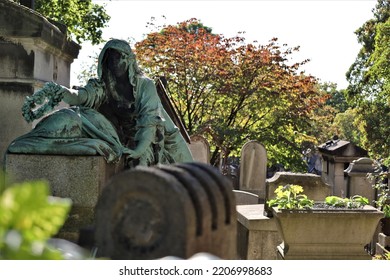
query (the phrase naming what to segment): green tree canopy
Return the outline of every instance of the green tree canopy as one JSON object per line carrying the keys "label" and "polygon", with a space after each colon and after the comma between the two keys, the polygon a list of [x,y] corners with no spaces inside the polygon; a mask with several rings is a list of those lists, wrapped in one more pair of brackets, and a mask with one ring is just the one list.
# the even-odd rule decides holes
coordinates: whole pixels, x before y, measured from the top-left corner
{"label": "green tree canopy", "polygon": [[[102,42],[102,31],[104,27],[106,27],[110,17],[106,12],[104,6],[92,3],[92,0],[53,0],[49,1],[43,0],[35,0],[35,10],[44,16],[50,19],[66,25],[73,39],[80,43],[84,41],[91,41],[92,44],[98,44]],[[15,0],[15,2],[20,2],[20,0]]]}
{"label": "green tree canopy", "polygon": [[238,155],[243,144],[248,140],[257,140],[266,145],[269,163],[281,163],[292,169],[299,169],[303,167],[300,143],[308,137],[305,133],[310,125],[309,121],[311,112],[326,100],[325,96],[318,88],[316,79],[298,71],[299,67],[308,61],[290,63],[290,58],[300,47],[290,48],[285,45],[280,46],[276,38],[270,40],[266,46],[256,42],[248,44],[241,35],[229,39],[213,33],[195,18],[178,24],[163,27],[160,32],[150,32],[144,40],[136,44],[136,53],[141,66],[152,76],[165,76],[168,81],[168,86],[178,113],[190,134],[199,134],[208,135],[214,150],[212,163],[216,163],[220,153]]}
{"label": "green tree canopy", "polygon": [[362,142],[363,147],[367,149],[372,157],[385,159],[390,165],[390,70],[390,2],[386,0],[379,0],[376,6],[373,10],[374,17],[363,24],[356,32],[359,42],[363,45],[355,61],[351,66],[347,74],[349,85],[347,89],[348,102],[357,109],[357,116],[363,127],[364,135]]}

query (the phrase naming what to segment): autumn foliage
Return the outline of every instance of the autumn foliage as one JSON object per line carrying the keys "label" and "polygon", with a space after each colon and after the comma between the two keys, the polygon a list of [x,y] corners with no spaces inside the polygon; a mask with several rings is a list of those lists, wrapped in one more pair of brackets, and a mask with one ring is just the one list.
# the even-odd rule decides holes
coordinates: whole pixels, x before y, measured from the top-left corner
{"label": "autumn foliage", "polygon": [[232,38],[226,38],[222,35],[214,34],[197,19],[191,19],[176,25],[163,26],[159,32],[153,32],[135,46],[138,60],[145,71],[151,76],[165,76],[168,81],[169,92],[173,102],[189,133],[190,134],[201,134],[208,137],[213,146],[213,153],[212,163],[217,163],[221,151],[225,157],[230,154],[238,155],[241,147],[247,140],[257,140],[263,143],[266,147],[270,163],[282,163],[287,167],[295,169],[302,165],[300,154],[301,142],[310,138],[310,114],[325,101],[327,96],[319,88],[315,78],[299,72],[299,67],[309,61],[289,63],[290,58],[299,48],[289,48],[285,45],[280,46],[276,37],[269,41],[267,45],[253,43],[247,44],[242,34]]}

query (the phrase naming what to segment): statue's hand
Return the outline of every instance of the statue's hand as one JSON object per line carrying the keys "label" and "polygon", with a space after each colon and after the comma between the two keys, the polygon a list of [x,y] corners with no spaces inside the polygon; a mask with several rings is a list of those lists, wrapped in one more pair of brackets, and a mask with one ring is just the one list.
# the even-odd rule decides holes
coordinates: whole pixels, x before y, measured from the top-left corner
{"label": "statue's hand", "polygon": [[123,152],[123,153],[126,157],[126,160],[135,159],[137,159],[141,157],[141,154],[135,150],[130,149],[126,148]]}

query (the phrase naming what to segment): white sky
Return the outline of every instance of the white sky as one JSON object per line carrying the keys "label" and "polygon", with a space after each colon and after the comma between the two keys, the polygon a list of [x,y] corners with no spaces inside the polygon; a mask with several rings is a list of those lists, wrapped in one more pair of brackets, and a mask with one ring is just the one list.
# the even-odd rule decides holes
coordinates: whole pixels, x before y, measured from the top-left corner
{"label": "white sky", "polygon": [[[301,70],[318,78],[323,82],[332,82],[337,83],[339,89],[346,88],[348,84],[345,78],[345,74],[355,59],[361,47],[358,43],[354,31],[366,21],[373,18],[372,10],[375,6],[376,0],[345,1],[327,0],[298,1],[294,0],[284,1],[279,0],[269,1],[258,0],[246,1],[191,1],[187,0],[177,1],[155,1],[115,0],[109,1],[93,0],[94,3],[105,4],[107,13],[112,17],[103,33],[103,39],[115,38],[124,39],[132,38],[136,41],[141,41],[149,31],[146,27],[146,23],[154,16],[158,24],[173,24],[193,18],[199,19],[203,24],[212,28],[214,33],[221,34],[227,37],[232,37],[241,31],[245,31],[244,36],[249,43],[255,40],[264,45],[273,37],[277,37],[280,45],[285,43],[290,47],[300,46],[300,51],[291,58],[298,61],[306,59],[312,60]],[[99,52],[102,45],[93,47],[89,44],[84,43],[78,57],[72,65],[71,85],[78,84],[76,76],[83,64],[88,65],[94,63],[88,56]],[[161,18],[163,14],[166,19]]]}

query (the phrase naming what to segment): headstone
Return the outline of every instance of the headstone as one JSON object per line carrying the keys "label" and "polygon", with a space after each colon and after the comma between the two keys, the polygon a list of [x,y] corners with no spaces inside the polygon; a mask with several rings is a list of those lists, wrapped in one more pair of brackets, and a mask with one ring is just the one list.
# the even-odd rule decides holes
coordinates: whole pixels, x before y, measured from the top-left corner
{"label": "headstone", "polygon": [[207,140],[207,139],[200,135],[194,135],[189,138],[191,138],[191,142],[189,145],[190,150],[193,156],[194,160],[200,162],[209,164],[210,160],[210,146]]}
{"label": "headstone", "polygon": [[356,195],[360,195],[365,197],[371,202],[376,199],[375,194],[375,189],[373,188],[374,182],[367,177],[367,173],[375,173],[375,167],[374,162],[372,159],[364,157],[353,161],[344,172],[347,177],[347,186],[345,196],[350,197]]}
{"label": "headstone", "polygon": [[265,197],[265,184],[267,172],[267,154],[265,149],[263,145],[257,141],[248,141],[243,147],[241,152],[240,171],[240,180],[239,189],[245,191],[251,192],[256,194],[263,198]]}

